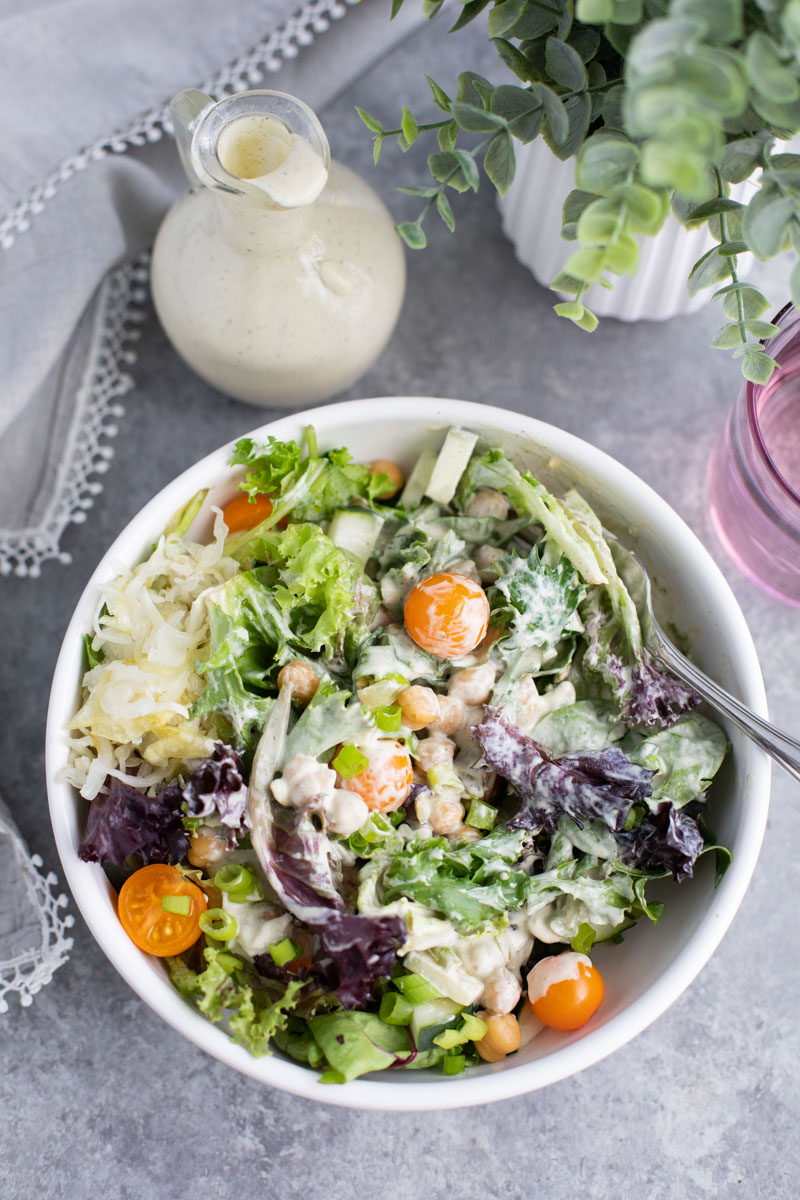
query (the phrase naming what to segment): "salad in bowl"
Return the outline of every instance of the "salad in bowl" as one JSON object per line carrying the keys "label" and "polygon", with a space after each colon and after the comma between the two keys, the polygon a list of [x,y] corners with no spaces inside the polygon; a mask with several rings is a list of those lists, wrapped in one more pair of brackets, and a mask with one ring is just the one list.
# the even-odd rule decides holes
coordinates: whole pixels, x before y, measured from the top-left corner
{"label": "salad in bowl", "polygon": [[729,749],[725,732],[697,709],[698,697],[652,662],[602,522],[578,485],[557,494],[517,461],[512,446],[465,422],[441,429],[410,462],[384,456],[366,461],[308,425],[298,437],[267,435],[236,442],[224,486],[211,477],[177,512],[139,561],[103,577],[87,627],[80,697],[68,720],[68,757],[58,774],[88,802],[71,875],[104,866],[117,894],[114,917],[137,950],[163,961],[179,1002],[215,1025],[253,1062],[272,1053],[328,1084],[349,1084],[366,1074],[465,1076],[520,1059],[541,1038],[553,1053],[625,1007],[612,959],[644,953],[627,938],[635,926],[656,926],[707,851],[720,878],[731,856],[715,839],[705,818],[707,792]]}

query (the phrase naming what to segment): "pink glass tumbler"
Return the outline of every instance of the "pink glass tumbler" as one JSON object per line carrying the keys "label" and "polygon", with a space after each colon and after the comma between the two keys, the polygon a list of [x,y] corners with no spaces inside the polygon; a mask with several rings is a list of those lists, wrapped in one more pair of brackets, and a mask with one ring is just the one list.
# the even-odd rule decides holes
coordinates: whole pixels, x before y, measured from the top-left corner
{"label": "pink glass tumbler", "polygon": [[746,383],[730,414],[724,435],[712,454],[709,471],[710,512],[718,536],[737,566],[762,589],[783,601],[800,607],[800,313],[789,304],[773,320],[781,329],[765,345],[766,351],[780,364],[766,385]]}

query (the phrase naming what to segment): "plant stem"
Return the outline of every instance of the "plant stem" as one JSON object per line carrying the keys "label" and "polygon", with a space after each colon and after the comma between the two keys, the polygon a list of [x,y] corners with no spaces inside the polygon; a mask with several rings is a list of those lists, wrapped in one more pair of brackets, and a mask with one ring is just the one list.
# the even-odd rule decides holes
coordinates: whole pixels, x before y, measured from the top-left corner
{"label": "plant stem", "polygon": [[[747,340],[747,331],[744,323],[745,319],[741,290],[737,289],[735,293],[737,302],[738,324],[743,345]],[[728,259],[731,282],[735,284],[739,283],[737,268],[737,255]],[[721,242],[729,241],[726,215],[723,211],[720,215],[720,228]],[[721,199],[725,199],[725,190],[719,169],[713,168],[717,184],[718,194]]]}

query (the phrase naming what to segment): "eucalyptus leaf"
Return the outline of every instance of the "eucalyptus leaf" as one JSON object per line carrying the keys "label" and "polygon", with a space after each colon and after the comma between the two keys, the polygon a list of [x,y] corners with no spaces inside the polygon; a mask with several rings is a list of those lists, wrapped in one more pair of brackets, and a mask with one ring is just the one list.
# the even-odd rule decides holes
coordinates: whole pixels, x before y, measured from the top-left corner
{"label": "eucalyptus leaf", "polygon": [[795,307],[800,307],[800,261],[793,267],[790,278],[790,293],[792,301]]}
{"label": "eucalyptus leaf", "polygon": [[401,223],[396,226],[396,231],[401,238],[410,249],[423,249],[427,243],[427,238],[420,222],[407,222]]}
{"label": "eucalyptus leaf", "polygon": [[455,220],[450,202],[444,192],[439,192],[436,199],[436,207],[440,217],[449,230],[453,232],[455,228]]}
{"label": "eucalyptus leaf", "polygon": [[771,377],[774,370],[778,367],[778,363],[759,348],[747,351],[743,357],[741,369],[742,375],[748,380],[756,384],[763,385],[767,383]]}
{"label": "eucalyptus leaf", "polygon": [[763,31],[757,30],[749,36],[745,52],[747,66],[753,87],[766,99],[782,104],[800,99],[800,85],[794,72],[783,62],[778,48],[773,40]]}
{"label": "eucalyptus leaf", "polygon": [[556,83],[571,91],[580,91],[588,86],[588,78],[585,65],[581,56],[576,49],[567,43],[555,37],[551,37],[547,39],[546,50],[546,62],[549,74]]}
{"label": "eucalyptus leaf", "polygon": [[714,247],[701,257],[694,265],[688,279],[688,290],[690,296],[695,296],[702,290],[711,286],[730,276],[730,265],[725,257],[720,255],[718,247]]}
{"label": "eucalyptus leaf", "polygon": [[751,200],[744,219],[743,230],[748,244],[759,259],[766,260],[776,255],[783,247],[787,234],[787,227],[794,214],[794,207],[791,199],[780,194],[775,185],[765,185]]}
{"label": "eucalyptus leaf", "polygon": [[523,143],[527,143],[537,136],[541,128],[544,114],[540,100],[530,91],[513,85],[501,85],[495,89],[491,99],[491,111],[507,123],[509,132]]}
{"label": "eucalyptus leaf", "polygon": [[569,118],[564,103],[554,91],[542,83],[533,83],[531,92],[541,104],[547,118],[553,139],[557,142],[565,141],[569,133]]}
{"label": "eucalyptus leaf", "polygon": [[530,82],[536,77],[530,61],[514,43],[502,37],[495,37],[491,39],[501,59],[522,82]]}
{"label": "eucalyptus leaf", "polygon": [[724,150],[720,167],[720,172],[724,180],[733,183],[738,183],[748,178],[759,166],[763,166],[765,152],[772,140],[768,135],[763,135],[738,139],[728,143]]}
{"label": "eucalyptus leaf", "polygon": [[501,130],[492,139],[484,157],[483,164],[485,172],[501,195],[505,195],[513,180],[515,172],[515,156],[512,136],[505,130]]}
{"label": "eucalyptus leaf", "polygon": [[450,33],[456,32],[474,20],[487,7],[491,0],[469,0],[463,6],[461,13],[449,30]]}
{"label": "eucalyptus leaf", "polygon": [[379,134],[383,133],[383,128],[379,122],[362,108],[356,106],[356,111],[362,121],[367,128],[373,132]]}
{"label": "eucalyptus leaf", "polygon": [[544,133],[545,140],[554,154],[563,161],[574,157],[587,135],[591,120],[592,110],[591,98],[584,92],[561,102],[566,110],[569,126],[566,137],[557,141],[553,135],[552,124],[549,124]]}
{"label": "eucalyptus leaf", "polygon": [[629,181],[639,160],[639,149],[631,142],[623,138],[608,134],[595,134],[588,138],[582,147],[577,159],[576,184],[581,190],[606,195],[619,185]]}
{"label": "eucalyptus leaf", "polygon": [[484,77],[476,72],[470,71],[460,72],[458,79],[458,87],[456,100],[463,103],[472,104],[478,107],[488,107],[495,86]]}
{"label": "eucalyptus leaf", "polygon": [[482,107],[457,101],[451,103],[451,112],[459,127],[468,132],[485,132],[494,130],[504,125],[504,119]]}
{"label": "eucalyptus leaf", "polygon": [[450,103],[450,99],[446,92],[430,76],[426,76],[426,78],[432,93],[434,101],[441,110],[445,112],[449,112]]}
{"label": "eucalyptus leaf", "polygon": [[767,322],[756,319],[749,319],[745,321],[745,326],[748,332],[755,338],[762,340],[768,339],[779,332],[779,327],[771,322]]}
{"label": "eucalyptus leaf", "polygon": [[769,303],[762,293],[756,288],[737,281],[720,290],[714,294],[714,299],[724,295],[722,308],[725,315],[733,319],[751,319],[759,317],[769,307]]}
{"label": "eucalyptus leaf", "polygon": [[719,329],[710,342],[712,348],[723,349],[731,349],[743,343],[746,339],[740,326],[734,322],[725,325]]}

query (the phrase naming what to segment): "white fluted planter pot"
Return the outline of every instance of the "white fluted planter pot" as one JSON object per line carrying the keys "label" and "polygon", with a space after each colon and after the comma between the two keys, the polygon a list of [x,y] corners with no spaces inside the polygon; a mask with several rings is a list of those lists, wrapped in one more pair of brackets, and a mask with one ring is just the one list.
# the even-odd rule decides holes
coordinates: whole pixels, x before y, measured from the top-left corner
{"label": "white fluted planter pot", "polygon": [[[704,225],[696,230],[686,230],[670,212],[661,231],[655,237],[639,239],[641,247],[640,265],[635,276],[612,276],[614,287],[612,292],[595,283],[584,295],[586,304],[595,314],[630,321],[642,319],[660,320],[698,310],[710,300],[714,290],[708,289],[693,298],[688,295],[687,280],[694,263],[716,243]],[[517,148],[517,173],[509,192],[498,201],[504,231],[513,244],[518,260],[530,269],[537,282],[547,287],[565,265],[578,244],[563,241],[560,236],[562,206],[567,195],[575,186],[575,159],[563,162],[555,157],[541,138]],[[747,181],[730,189],[732,199],[743,200],[753,185]],[[746,263],[740,260],[740,276],[746,272]]]}

